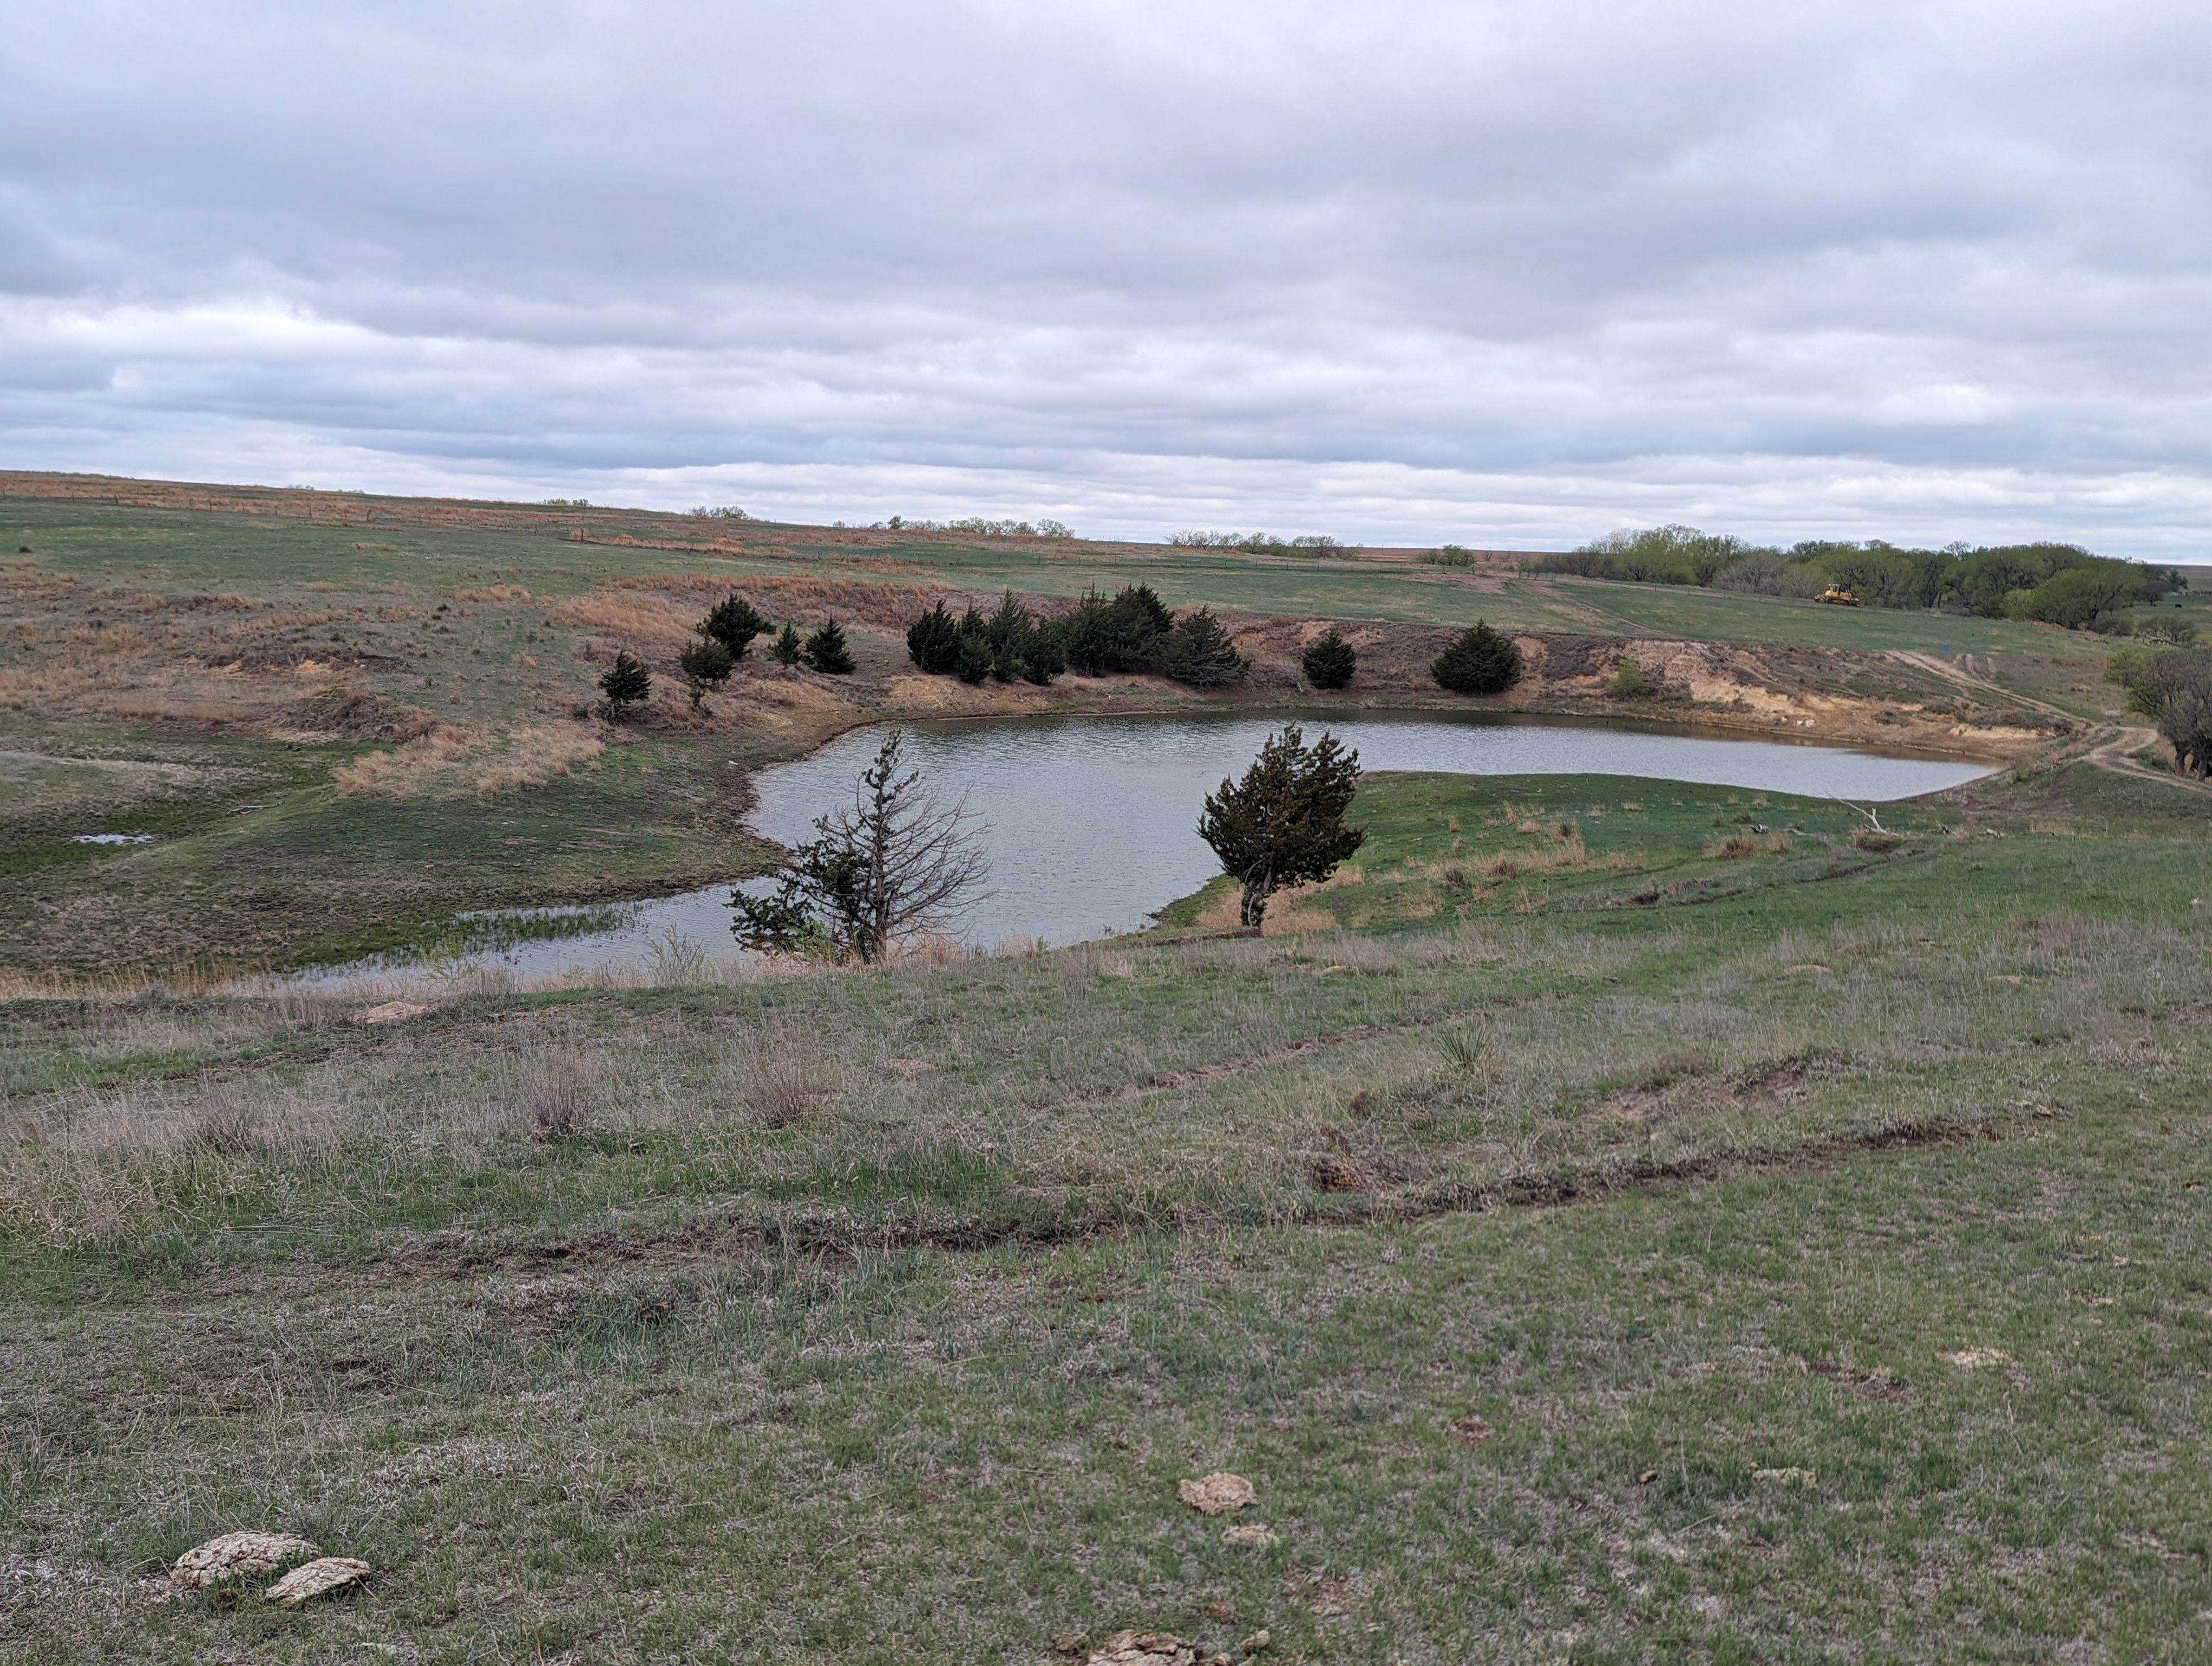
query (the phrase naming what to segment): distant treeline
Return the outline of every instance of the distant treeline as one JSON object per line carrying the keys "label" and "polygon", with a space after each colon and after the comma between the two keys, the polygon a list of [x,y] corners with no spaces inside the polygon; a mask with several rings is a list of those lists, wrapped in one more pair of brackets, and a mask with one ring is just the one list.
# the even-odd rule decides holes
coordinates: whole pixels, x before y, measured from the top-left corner
{"label": "distant treeline", "polygon": [[1228,550],[1286,556],[1357,557],[1361,552],[1360,545],[1346,544],[1327,535],[1301,535],[1286,539],[1264,533],[1241,534],[1227,532],[1195,530],[1176,532],[1167,540],[1171,547]]}
{"label": "distant treeline", "polygon": [[1802,541],[1784,550],[1679,525],[1616,532],[1571,552],[1539,557],[1527,564],[1535,570],[1625,581],[1694,586],[1751,593],[1809,598],[1843,589],[1862,604],[1899,609],[1936,609],[1965,615],[2038,620],[2074,628],[2125,632],[2127,610],[2185,586],[2179,572],[2094,555],[2077,545],[2053,543],[1979,547],[1954,544],[1941,550],[1902,548],[1881,541]]}

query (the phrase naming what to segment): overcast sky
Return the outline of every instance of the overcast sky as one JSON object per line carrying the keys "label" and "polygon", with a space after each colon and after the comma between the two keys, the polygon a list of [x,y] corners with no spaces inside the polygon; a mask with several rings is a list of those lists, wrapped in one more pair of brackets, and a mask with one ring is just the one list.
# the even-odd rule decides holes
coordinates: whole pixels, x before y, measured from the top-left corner
{"label": "overcast sky", "polygon": [[1154,538],[1188,526],[1512,547],[1563,546],[1620,525],[1677,520],[1759,537],[2070,538],[2115,553],[2201,558],[2212,525],[2212,5],[1863,0],[1838,4],[1130,0],[487,3],[0,0],[0,465],[683,507],[730,503],[785,519],[1054,515],[1085,532]]}

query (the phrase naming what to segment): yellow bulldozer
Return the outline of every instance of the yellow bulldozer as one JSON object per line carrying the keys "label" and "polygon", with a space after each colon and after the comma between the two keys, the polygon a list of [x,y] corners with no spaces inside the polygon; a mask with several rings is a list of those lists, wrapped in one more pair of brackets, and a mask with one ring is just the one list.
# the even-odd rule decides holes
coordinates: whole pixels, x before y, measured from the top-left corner
{"label": "yellow bulldozer", "polygon": [[1848,606],[1856,606],[1861,605],[1854,593],[1848,588],[1832,585],[1815,599],[1818,602]]}

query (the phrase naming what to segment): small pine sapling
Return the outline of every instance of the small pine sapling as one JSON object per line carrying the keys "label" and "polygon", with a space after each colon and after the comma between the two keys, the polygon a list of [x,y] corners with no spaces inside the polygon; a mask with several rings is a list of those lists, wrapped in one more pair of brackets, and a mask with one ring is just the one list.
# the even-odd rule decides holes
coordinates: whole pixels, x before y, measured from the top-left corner
{"label": "small pine sapling", "polygon": [[599,680],[599,686],[605,696],[614,715],[620,717],[629,705],[646,700],[651,692],[651,678],[645,666],[625,652],[618,652],[613,665]]}
{"label": "small pine sapling", "polygon": [[805,643],[804,656],[807,664],[817,672],[829,675],[849,675],[855,670],[855,664],[841,628],[833,621],[828,621],[810,634]]}
{"label": "small pine sapling", "polygon": [[708,687],[724,684],[734,672],[735,656],[720,639],[704,635],[699,641],[687,645],[679,656],[679,667],[684,674],[692,708],[697,710]]}
{"label": "small pine sapling", "polygon": [[1305,648],[1300,660],[1306,678],[1315,689],[1322,690],[1342,690],[1350,684],[1356,670],[1358,656],[1355,650],[1333,627]]}

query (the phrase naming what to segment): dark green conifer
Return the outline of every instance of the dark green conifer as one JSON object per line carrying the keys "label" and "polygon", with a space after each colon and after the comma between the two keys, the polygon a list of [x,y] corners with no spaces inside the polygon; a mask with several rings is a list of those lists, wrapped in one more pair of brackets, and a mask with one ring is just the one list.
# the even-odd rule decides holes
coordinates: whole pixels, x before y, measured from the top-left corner
{"label": "dark green conifer", "polygon": [[1357,652],[1333,627],[1305,648],[1300,660],[1308,681],[1318,690],[1335,690],[1348,687],[1357,669]]}
{"label": "dark green conifer", "polygon": [[1520,680],[1522,660],[1516,645],[1479,620],[1478,624],[1460,635],[1433,664],[1432,673],[1438,684],[1453,692],[1474,695],[1491,695],[1504,692]]}
{"label": "dark green conifer", "polygon": [[849,675],[855,670],[855,665],[841,628],[833,621],[827,621],[808,635],[803,654],[806,663],[817,672],[830,675]]}

